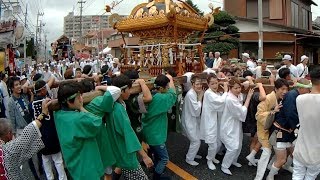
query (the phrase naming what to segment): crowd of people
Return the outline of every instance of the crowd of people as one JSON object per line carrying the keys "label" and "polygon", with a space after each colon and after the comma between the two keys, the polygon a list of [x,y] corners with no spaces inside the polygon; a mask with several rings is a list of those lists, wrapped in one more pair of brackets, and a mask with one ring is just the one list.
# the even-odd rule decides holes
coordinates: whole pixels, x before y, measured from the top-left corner
{"label": "crowd of people", "polygon": [[[249,166],[257,166],[256,180],[263,179],[266,169],[270,170],[266,178],[268,180],[272,180],[281,168],[293,173],[292,179],[298,180],[307,179],[316,179],[320,171],[319,164],[320,159],[314,155],[320,142],[316,140],[317,134],[315,127],[317,123],[317,112],[319,108],[315,106],[311,107],[311,103],[315,105],[319,98],[319,89],[320,67],[315,67],[309,74],[308,67],[308,59],[305,55],[301,57],[301,63],[297,66],[293,66],[291,55],[285,55],[282,60],[283,66],[279,66],[272,70],[268,69],[266,61],[258,60],[256,64],[250,57],[248,53],[242,53],[242,59],[245,65],[230,62],[230,66],[225,67],[218,51],[214,55],[211,51],[206,61],[208,75],[207,79],[208,89],[203,92],[202,79],[192,73],[188,74],[192,86],[186,94],[182,114],[182,126],[186,135],[191,142],[186,157],[186,163],[196,167],[199,163],[195,161],[202,139],[208,145],[207,164],[209,169],[216,170],[215,164],[221,163],[215,158],[217,153],[225,153],[221,166],[221,171],[228,175],[233,175],[229,168],[232,165],[239,168],[243,166],[237,162],[242,148],[243,134],[247,134],[251,137],[250,154],[246,156]],[[262,83],[274,85],[274,90],[267,95]],[[241,87],[250,89],[245,94],[241,93]],[[256,160],[256,154],[261,150],[262,152],[260,158]],[[237,77],[243,77],[246,81],[242,83]],[[275,153],[271,161],[272,149]],[[224,79],[224,83],[218,82]],[[216,72],[210,74],[211,70]],[[258,90],[253,91],[252,87]],[[302,103],[307,103],[304,107]]]}
{"label": "crowd of people", "polygon": [[[29,170],[32,174],[31,179],[40,179],[39,174],[42,168],[48,180],[55,179],[64,180],[70,178],[79,180],[84,179],[132,179],[148,179],[144,166],[151,171],[152,179],[171,179],[163,175],[170,156],[166,146],[168,127],[168,112],[177,103],[177,93],[173,78],[176,74],[171,70],[156,77],[154,81],[154,89],[150,91],[144,79],[139,79],[139,73],[136,69],[120,73],[121,63],[117,58],[101,60],[97,59],[71,62],[67,59],[23,68],[13,76],[9,77],[1,72],[0,90],[1,94],[0,133],[1,144],[0,151],[0,176],[9,179],[29,179],[24,172]],[[219,162],[216,158],[216,154],[224,154],[220,171],[231,176],[230,166],[242,167],[237,161],[242,149],[243,134],[249,134],[251,138],[250,153],[246,158],[249,166],[257,166],[256,180],[262,179],[267,168],[271,169],[266,179],[272,180],[281,167],[293,173],[293,179],[315,179],[320,172],[317,134],[319,106],[314,105],[319,102],[320,82],[320,68],[316,67],[309,73],[307,56],[301,56],[301,64],[294,66],[290,55],[283,56],[283,66],[278,66],[273,69],[267,68],[267,62],[263,60],[253,61],[248,53],[242,53],[242,62],[222,60],[219,52],[214,53],[210,52],[206,60],[207,88],[203,87],[203,81],[199,76],[190,72],[186,73],[188,81],[183,86],[185,94],[181,114],[181,124],[183,132],[190,141],[189,149],[186,155],[186,162],[192,166],[200,165],[195,159],[203,158],[197,154],[202,140],[208,145],[207,163],[209,170],[214,170]],[[141,87],[141,93],[132,98],[130,91],[133,85]],[[138,121],[134,123],[131,113],[133,106],[140,115]],[[274,90],[267,94],[262,84],[274,85]],[[92,91],[100,91],[102,95],[87,95]],[[260,158],[256,160],[256,154],[262,150]],[[241,77],[245,79],[244,83],[240,81]],[[275,155],[271,158],[273,148]]]}

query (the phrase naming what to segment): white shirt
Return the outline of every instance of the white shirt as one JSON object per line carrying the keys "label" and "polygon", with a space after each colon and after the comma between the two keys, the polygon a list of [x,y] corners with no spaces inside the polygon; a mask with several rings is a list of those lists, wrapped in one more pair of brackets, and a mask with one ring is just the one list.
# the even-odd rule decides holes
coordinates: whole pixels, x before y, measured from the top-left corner
{"label": "white shirt", "polygon": [[220,56],[219,58],[215,58],[213,65],[212,69],[213,67],[213,69],[218,68],[220,67],[222,60]]}
{"label": "white shirt", "polygon": [[[256,79],[259,78],[263,77],[262,76],[261,73],[262,75],[262,68],[263,67],[259,66],[255,68],[255,70],[254,74],[256,75]],[[268,68],[267,67],[265,71],[267,71],[271,73],[271,70]]]}
{"label": "white shirt", "polygon": [[4,104],[6,117],[9,117],[9,110],[8,106],[9,98],[10,97],[8,91],[7,86],[5,82],[1,80],[0,84],[0,88],[2,92],[3,98],[3,102]]}
{"label": "white shirt", "polygon": [[301,63],[296,66],[298,74],[298,77],[303,78],[304,78],[309,74],[308,67],[309,66],[305,66]]}
{"label": "white shirt", "polygon": [[278,73],[280,69],[285,68],[289,68],[290,70],[290,74],[292,78],[298,78],[299,77],[297,67],[296,69],[296,65],[295,67],[292,63],[289,67],[285,65],[281,67],[278,71]]}
{"label": "white shirt", "polygon": [[241,150],[243,134],[242,127],[242,122],[245,122],[246,117],[247,113],[247,109],[246,107],[242,105],[242,101],[239,96],[238,98],[230,92],[229,92],[227,96],[225,105],[221,119],[220,130],[220,136],[221,140],[228,150]]}
{"label": "white shirt", "polygon": [[256,65],[252,60],[248,60],[247,62],[247,66],[249,70],[253,73],[255,72]]}
{"label": "white shirt", "polygon": [[186,94],[181,116],[182,128],[184,132],[187,136],[190,141],[196,141],[200,140],[200,118],[202,103],[200,103],[202,102],[197,100],[197,94],[194,89],[190,89],[187,94]]}
{"label": "white shirt", "polygon": [[46,82],[51,78],[52,74],[50,71],[46,72],[44,70],[43,75],[43,80]]}
{"label": "white shirt", "polygon": [[217,142],[218,134],[220,127],[219,128],[220,122],[219,124],[220,119],[218,113],[219,113],[223,112],[227,95],[227,93],[225,93],[221,96],[218,94],[214,92],[209,88],[205,93],[204,95],[202,112],[201,116],[200,131],[200,136],[205,142],[206,143],[213,143]]}
{"label": "white shirt", "polygon": [[320,155],[319,151],[320,147],[320,130],[319,132],[320,126],[320,121],[319,116],[320,108],[319,103],[320,105],[320,94],[305,94],[303,95],[299,95],[296,100],[297,111],[299,115],[300,127],[293,155],[297,160],[306,166],[312,166],[320,164]]}

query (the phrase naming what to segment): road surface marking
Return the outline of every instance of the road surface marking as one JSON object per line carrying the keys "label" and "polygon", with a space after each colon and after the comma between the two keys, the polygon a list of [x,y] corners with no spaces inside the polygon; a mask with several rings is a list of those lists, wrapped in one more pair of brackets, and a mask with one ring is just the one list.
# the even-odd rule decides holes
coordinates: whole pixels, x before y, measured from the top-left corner
{"label": "road surface marking", "polygon": [[[166,167],[176,174],[177,175],[181,177],[182,179],[187,180],[198,180],[198,179],[176,165],[170,161],[169,161]],[[144,150],[147,151],[148,148],[146,144],[143,141],[142,145]]]}

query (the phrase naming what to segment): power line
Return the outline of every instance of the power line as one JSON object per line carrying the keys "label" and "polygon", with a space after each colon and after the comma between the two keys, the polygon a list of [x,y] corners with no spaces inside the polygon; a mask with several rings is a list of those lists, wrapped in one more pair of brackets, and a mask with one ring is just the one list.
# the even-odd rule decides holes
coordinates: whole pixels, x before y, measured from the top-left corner
{"label": "power line", "polygon": [[[24,21],[20,16],[21,15],[17,14],[20,20],[21,20],[21,24],[22,22],[25,27],[26,25]],[[3,3],[5,7],[5,8],[9,10],[9,7],[5,4],[7,3]],[[30,32],[28,33],[32,33],[32,32],[27,26],[26,29]],[[13,14],[12,15],[17,21],[18,18]],[[9,0],[9,3],[12,8],[13,8],[11,1]]]}
{"label": "power line", "polygon": [[[27,16],[27,21],[28,25],[32,27],[34,29],[32,30],[36,30],[34,28],[35,26],[31,21],[30,19],[33,19],[30,17],[30,13],[24,13],[25,16]],[[23,9],[27,9],[28,4],[23,2],[23,0],[20,0],[20,3],[24,6]]]}
{"label": "power line", "polygon": [[88,6],[84,7],[83,11],[85,12],[95,1],[96,0],[91,0],[88,4]]}

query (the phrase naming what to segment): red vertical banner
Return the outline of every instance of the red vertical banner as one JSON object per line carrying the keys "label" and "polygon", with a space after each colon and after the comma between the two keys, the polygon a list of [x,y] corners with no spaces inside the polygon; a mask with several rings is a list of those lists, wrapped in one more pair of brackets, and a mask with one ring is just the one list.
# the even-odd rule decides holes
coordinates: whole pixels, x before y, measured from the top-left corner
{"label": "red vertical banner", "polygon": [[12,48],[12,44],[10,44],[9,46],[8,44],[7,54],[8,52],[7,56],[8,54],[8,59],[9,65],[8,63],[9,69],[9,76],[11,76],[15,75],[15,65],[14,58],[15,54]]}

